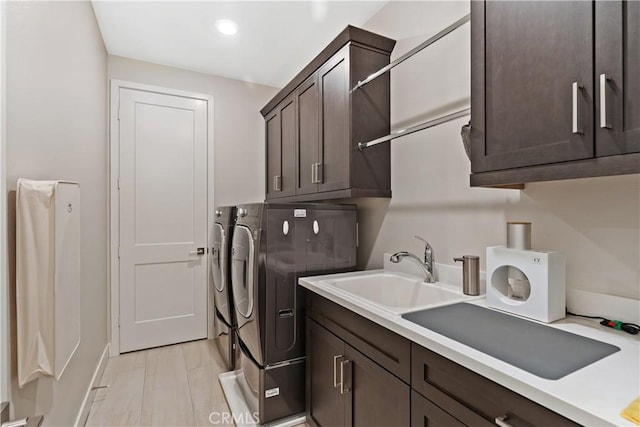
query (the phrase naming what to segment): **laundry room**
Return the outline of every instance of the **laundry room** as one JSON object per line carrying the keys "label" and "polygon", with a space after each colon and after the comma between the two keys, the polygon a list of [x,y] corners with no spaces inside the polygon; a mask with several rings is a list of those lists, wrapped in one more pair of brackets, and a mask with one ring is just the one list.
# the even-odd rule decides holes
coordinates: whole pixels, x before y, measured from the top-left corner
{"label": "laundry room", "polygon": [[316,426],[640,425],[640,103],[640,2],[628,0],[566,2],[474,1],[32,1],[0,0],[0,403],[1,426]]}

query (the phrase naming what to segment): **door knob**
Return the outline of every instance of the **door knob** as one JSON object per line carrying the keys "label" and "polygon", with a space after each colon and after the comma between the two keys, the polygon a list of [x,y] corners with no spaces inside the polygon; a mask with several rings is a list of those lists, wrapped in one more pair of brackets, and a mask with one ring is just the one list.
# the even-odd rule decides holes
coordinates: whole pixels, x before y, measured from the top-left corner
{"label": "door knob", "polygon": [[204,255],[205,253],[205,248],[203,247],[201,247],[189,252],[190,255]]}

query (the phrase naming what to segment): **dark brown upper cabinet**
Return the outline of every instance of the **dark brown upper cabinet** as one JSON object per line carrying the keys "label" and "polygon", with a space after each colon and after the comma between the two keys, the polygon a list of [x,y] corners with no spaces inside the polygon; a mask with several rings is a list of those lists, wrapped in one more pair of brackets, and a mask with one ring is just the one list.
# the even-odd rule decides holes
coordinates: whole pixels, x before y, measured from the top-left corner
{"label": "dark brown upper cabinet", "polygon": [[471,29],[472,105],[471,138],[472,143],[471,182],[472,186],[498,186],[540,181],[633,173],[640,172],[640,6],[637,2],[532,1],[471,2]]}
{"label": "dark brown upper cabinet", "polygon": [[[352,90],[361,80],[388,64],[395,41],[354,27],[349,26],[335,39],[261,110],[266,122],[266,199],[277,199],[281,201],[308,201],[355,197],[390,197],[390,150],[388,145],[381,145],[362,151],[358,150],[357,144],[388,134],[390,130],[390,82],[388,74],[359,89]],[[285,119],[284,111],[294,111],[293,123]],[[285,133],[293,129],[292,139],[285,139]],[[290,159],[293,170],[288,169]]]}
{"label": "dark brown upper cabinet", "polygon": [[[484,54],[482,58],[485,77],[473,75],[485,82],[473,92],[472,125],[474,139],[473,172],[489,171],[588,158],[593,156],[592,24],[592,5],[587,2],[540,2],[490,1],[476,6],[475,10],[481,9],[485,20],[475,19],[479,16],[474,13],[473,24],[477,31],[484,21]],[[476,102],[482,107],[476,109]]]}
{"label": "dark brown upper cabinet", "polygon": [[298,118],[298,130],[296,144],[296,166],[295,170],[296,178],[296,185],[295,194],[300,195],[314,193],[318,193],[318,184],[314,178],[320,153],[319,140],[320,142],[319,127],[320,120],[319,113],[319,94],[318,75],[314,74],[296,90],[295,94]]}
{"label": "dark brown upper cabinet", "polygon": [[319,130],[320,138],[318,163],[316,165],[316,181],[321,192],[346,189],[350,187],[350,129],[349,94],[350,90],[349,83],[350,46],[345,46],[326,63],[318,72],[318,81],[320,92],[320,99],[319,110],[320,126]]}
{"label": "dark brown upper cabinet", "polygon": [[295,178],[295,155],[296,115],[294,98],[290,97],[285,100],[265,118],[266,132],[266,173],[270,179],[267,183],[266,190],[267,198],[290,196],[294,194]]}
{"label": "dark brown upper cabinet", "polygon": [[596,101],[596,156],[604,156],[640,152],[640,2],[634,1],[617,2],[599,1],[595,5],[595,30],[596,36],[595,51]]}

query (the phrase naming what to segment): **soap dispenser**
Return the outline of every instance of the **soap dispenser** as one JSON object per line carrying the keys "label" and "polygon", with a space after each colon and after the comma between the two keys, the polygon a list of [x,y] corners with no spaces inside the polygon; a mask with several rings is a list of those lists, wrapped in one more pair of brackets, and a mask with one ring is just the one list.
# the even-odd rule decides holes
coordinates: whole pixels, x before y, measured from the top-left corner
{"label": "soap dispenser", "polygon": [[467,295],[476,296],[480,294],[480,286],[479,269],[480,265],[479,256],[471,255],[465,255],[463,256],[454,258],[454,261],[463,263],[463,293]]}

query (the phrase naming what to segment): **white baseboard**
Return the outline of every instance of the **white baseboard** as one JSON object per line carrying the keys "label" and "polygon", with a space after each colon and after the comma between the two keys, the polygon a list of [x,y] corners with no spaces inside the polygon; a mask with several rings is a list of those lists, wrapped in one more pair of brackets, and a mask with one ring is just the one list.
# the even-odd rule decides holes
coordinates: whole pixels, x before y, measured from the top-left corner
{"label": "white baseboard", "polygon": [[95,392],[93,388],[100,384],[109,356],[109,343],[107,343],[99,360],[90,383],[89,384],[74,424],[75,427],[83,427],[86,423],[89,413]]}

